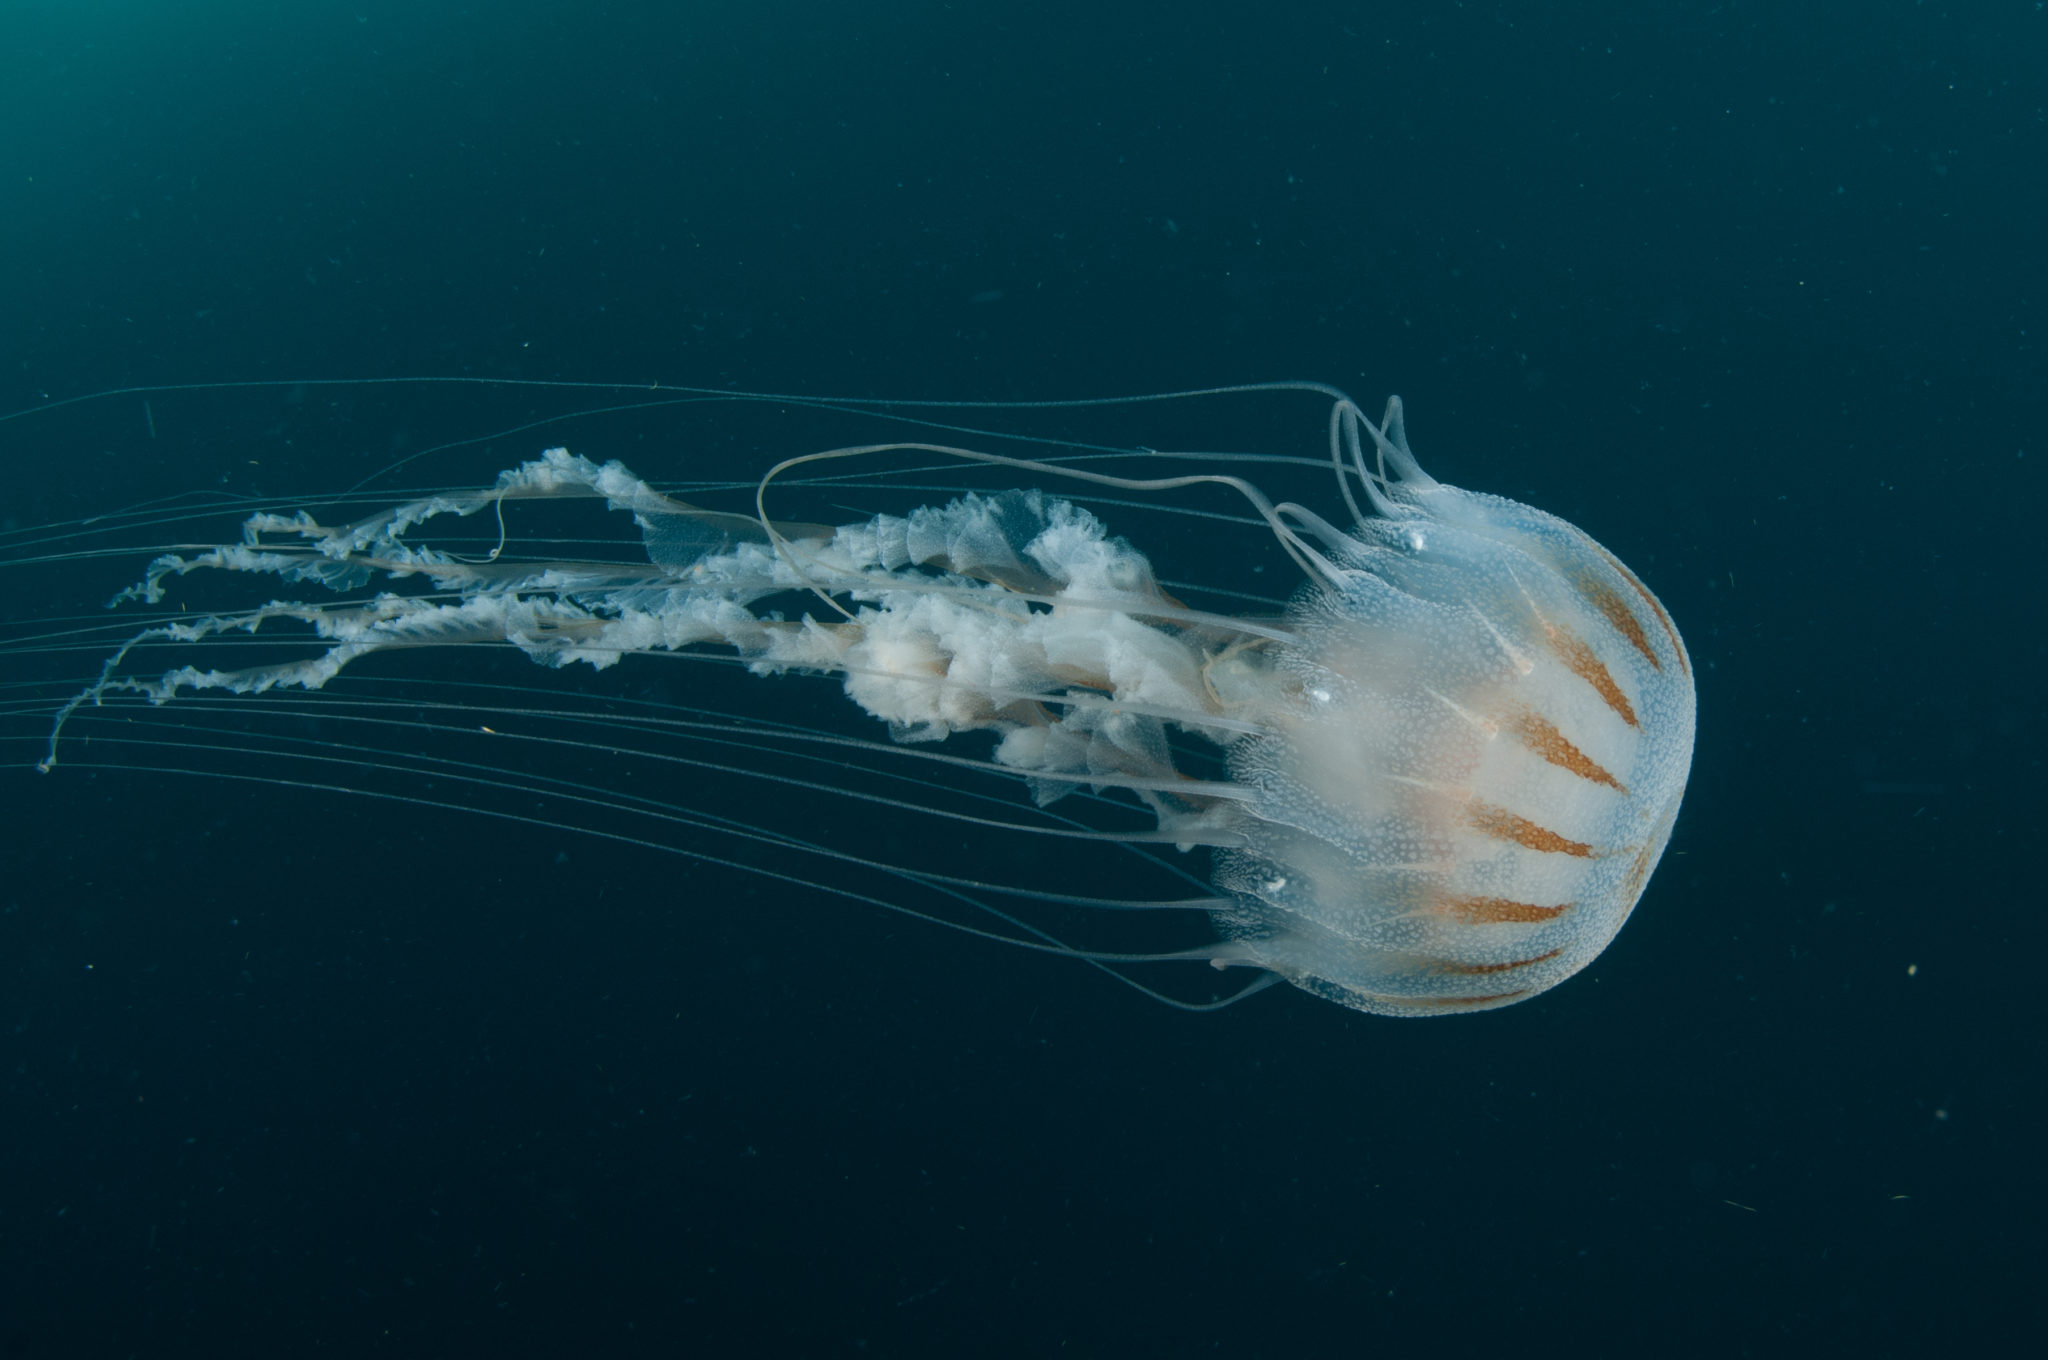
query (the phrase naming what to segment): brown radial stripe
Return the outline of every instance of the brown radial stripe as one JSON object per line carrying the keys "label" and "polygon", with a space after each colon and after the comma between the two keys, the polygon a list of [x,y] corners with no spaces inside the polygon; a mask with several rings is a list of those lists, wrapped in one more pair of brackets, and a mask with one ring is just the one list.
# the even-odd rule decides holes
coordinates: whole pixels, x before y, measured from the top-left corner
{"label": "brown radial stripe", "polygon": [[1588,572],[1580,572],[1574,584],[1581,596],[1594,606],[1655,668],[1661,671],[1661,664],[1650,645],[1640,621],[1630,609],[1626,601],[1604,581],[1596,579]]}
{"label": "brown radial stripe", "polygon": [[1444,963],[1438,966],[1440,971],[1462,975],[1484,975],[1504,972],[1544,961],[1555,957],[1563,952],[1561,947],[1528,959],[1496,964],[1464,964]]}
{"label": "brown radial stripe", "polygon": [[1533,711],[1525,710],[1512,719],[1509,729],[1526,747],[1547,762],[1592,782],[1602,784],[1624,794],[1628,792],[1624,785],[1570,742],[1555,725]]}
{"label": "brown radial stripe", "polygon": [[1573,907],[1573,903],[1549,906],[1519,902],[1510,899],[1486,897],[1452,896],[1443,899],[1434,906],[1434,912],[1463,924],[1492,924],[1535,923],[1553,919]]}
{"label": "brown radial stripe", "polygon": [[1402,1005],[1416,1009],[1437,1007],[1444,1008],[1475,1005],[1511,1000],[1528,994],[1528,988],[1503,993],[1474,996],[1434,998],[1399,998]]}
{"label": "brown radial stripe", "polygon": [[1595,852],[1590,845],[1574,841],[1499,807],[1475,801],[1468,805],[1469,822],[1474,829],[1497,839],[1507,840],[1538,851],[1564,853],[1584,858],[1592,858]]}
{"label": "brown radial stripe", "polygon": [[1553,648],[1568,670],[1589,683],[1610,707],[1631,727],[1639,728],[1640,724],[1632,706],[1608,670],[1588,645],[1561,624],[1546,624],[1547,630]]}
{"label": "brown radial stripe", "polygon": [[1642,597],[1652,610],[1669,637],[1683,673],[1690,675],[1689,658],[1673,623],[1661,603],[1641,582],[1630,569],[1610,552],[1595,542],[1593,545],[1615,569]]}
{"label": "brown radial stripe", "polygon": [[1655,842],[1654,838],[1641,846],[1624,878],[1619,895],[1625,911],[1632,909],[1646,887],[1652,865],[1652,858]]}

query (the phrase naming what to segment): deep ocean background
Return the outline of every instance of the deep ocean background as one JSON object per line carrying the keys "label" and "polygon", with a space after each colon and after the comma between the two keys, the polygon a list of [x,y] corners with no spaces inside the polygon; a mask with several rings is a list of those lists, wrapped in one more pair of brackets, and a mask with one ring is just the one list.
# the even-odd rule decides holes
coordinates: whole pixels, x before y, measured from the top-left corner
{"label": "deep ocean background", "polygon": [[[1582,525],[1639,570],[1684,628],[1700,677],[1699,750],[1678,835],[1632,924],[1586,975],[1510,1010],[1422,1023],[1370,1018],[1279,988],[1213,1016],[1175,1013],[1078,966],[994,948],[661,857],[344,798],[7,769],[0,902],[0,1355],[479,1354],[1920,1354],[2042,1335],[2042,487],[2048,12],[2026,3],[1034,4],[992,3],[10,3],[0,22],[0,412],[136,385],[460,374],[982,400],[1112,395],[1286,377],[1405,397],[1418,453],[1445,480],[1530,501]],[[365,390],[327,406],[283,388],[156,398],[115,398],[0,422],[0,519],[17,528],[201,486],[330,486],[421,446],[510,423],[524,398],[429,388]],[[478,450],[478,483],[532,447]]]}

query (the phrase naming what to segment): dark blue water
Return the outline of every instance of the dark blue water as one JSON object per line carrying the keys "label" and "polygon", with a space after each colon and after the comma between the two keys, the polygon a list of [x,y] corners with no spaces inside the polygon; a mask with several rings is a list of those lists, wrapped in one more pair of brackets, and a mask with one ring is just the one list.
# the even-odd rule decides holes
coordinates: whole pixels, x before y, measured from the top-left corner
{"label": "dark blue water", "polygon": [[[1683,627],[1700,675],[1699,753],[1677,838],[1630,927],[1585,975],[1508,1011],[1429,1022],[1374,1020],[1280,988],[1212,1017],[1171,1012],[1081,966],[988,946],[669,856],[363,798],[83,771],[1,772],[0,1355],[685,1353],[904,1354],[1932,1353],[2039,1333],[2041,1245],[2041,531],[2048,17],[2028,3],[1363,5],[358,3],[9,5],[0,50],[0,411],[140,384],[456,375],[982,400],[1108,395],[1293,376],[1406,399],[1418,452],[1439,477],[1532,502],[1579,523],[1638,569]],[[194,489],[268,495],[341,485],[420,449],[576,407],[531,392],[425,386],[116,397],[0,423],[0,518],[19,528]],[[580,434],[651,476],[741,476],[809,446],[669,411]],[[74,596],[9,586],[13,621],[81,613],[136,573],[129,561],[81,566]],[[435,464],[478,483],[551,440],[504,436]],[[1308,406],[1270,426],[1313,449],[1322,415]]]}

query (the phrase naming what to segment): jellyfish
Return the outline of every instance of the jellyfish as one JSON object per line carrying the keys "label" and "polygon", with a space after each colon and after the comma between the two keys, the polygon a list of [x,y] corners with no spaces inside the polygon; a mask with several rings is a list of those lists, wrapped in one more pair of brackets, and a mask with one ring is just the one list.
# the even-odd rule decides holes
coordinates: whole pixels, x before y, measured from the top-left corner
{"label": "jellyfish", "polygon": [[[245,509],[238,538],[164,542],[197,509],[181,501],[114,518],[148,548],[103,624],[15,632],[0,647],[14,671],[41,657],[45,675],[13,684],[9,735],[42,723],[35,765],[49,776],[105,762],[358,793],[647,845],[1096,966],[1176,1005],[1206,1010],[1281,981],[1364,1013],[1418,1017],[1493,1009],[1533,997],[1588,966],[1630,917],[1671,837],[1688,776],[1696,718],[1690,659],[1670,614],[1628,566],[1577,527],[1531,506],[1437,482],[1412,454],[1398,397],[1377,421],[1335,387],[1285,382],[1130,400],[1185,401],[1248,393],[1308,395],[1324,405],[1313,458],[1179,451],[1031,436],[1033,456],[968,445],[922,404],[837,402],[668,388],[664,400],[778,402],[920,426],[884,439],[780,457],[753,479],[688,487],[653,482],[605,451],[548,445],[488,481]],[[1181,578],[1214,566],[1220,529],[1254,534],[1295,579],[1257,590]],[[103,524],[9,533],[12,563],[104,560]],[[1133,978],[1150,964],[1246,971],[1228,996],[1192,1002]],[[1308,462],[1334,481],[1336,516],[1267,496],[1251,472],[1297,472]],[[799,676],[838,691],[842,715],[732,700],[733,686],[789,685]],[[1116,528],[1171,502],[1181,564],[1169,571]],[[697,663],[653,697],[585,685],[661,661]],[[1109,892],[1115,857],[1134,857],[1165,891]],[[1180,934],[1167,948],[1127,947],[1128,923],[1166,918]],[[1111,945],[1075,942],[1068,924],[1123,921]],[[852,812],[901,831],[885,849],[860,841]],[[707,793],[706,779],[746,782],[754,802]],[[1017,404],[1001,409],[1073,412],[1111,403]],[[506,661],[550,674],[547,687],[511,677]],[[572,770],[535,761],[542,751],[571,752]]]}

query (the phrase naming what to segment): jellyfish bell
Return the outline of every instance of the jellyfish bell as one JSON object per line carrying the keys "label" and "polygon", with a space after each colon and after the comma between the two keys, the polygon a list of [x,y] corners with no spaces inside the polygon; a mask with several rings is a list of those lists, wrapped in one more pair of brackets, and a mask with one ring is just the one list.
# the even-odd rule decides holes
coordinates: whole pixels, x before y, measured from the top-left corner
{"label": "jellyfish bell", "polygon": [[[1526,505],[1436,482],[1412,455],[1398,399],[1376,423],[1337,390],[1280,383],[1152,400],[1306,391],[1329,403],[1321,438],[1343,516],[1269,498],[1243,470],[1283,471],[1302,461],[1111,448],[1040,438],[1031,458],[932,436],[957,431],[928,409],[827,403],[924,427],[903,437],[790,456],[737,488],[656,486],[623,462],[553,445],[480,485],[394,496],[380,508],[253,508],[236,539],[157,545],[112,603],[134,619],[86,673],[50,679],[11,704],[10,733],[40,719],[39,767],[52,775],[105,758],[245,780],[352,788],[419,806],[454,806],[672,850],[1117,971],[1157,962],[1255,970],[1241,995],[1278,980],[1368,1013],[1428,1015],[1502,1007],[1550,988],[1592,961],[1629,917],[1671,835],[1690,765],[1695,701],[1688,654],[1666,610],[1628,568],[1578,528]],[[422,652],[454,659],[507,648],[562,676],[612,673],[654,658],[724,662],[757,682],[825,676],[886,739],[768,713],[719,713],[448,677],[382,693],[347,689],[382,662]],[[1180,514],[1257,530],[1299,574],[1285,601],[1180,581],[1114,527],[1168,496],[1207,498]],[[1202,937],[1164,950],[1072,943],[1067,923],[1172,913],[1209,923]],[[826,798],[928,829],[894,854],[849,838]],[[614,754],[637,765],[593,778],[531,769],[508,749]],[[930,829],[1025,838],[1040,878],[980,848],[956,857]],[[10,637],[3,652],[71,664],[101,628]],[[1168,891],[1114,896],[1093,865],[1100,855],[1137,857]],[[83,551],[64,533],[12,534],[10,561],[50,563]],[[765,786],[775,811],[743,814],[701,791],[710,776]],[[536,532],[534,519],[577,509],[603,515],[612,536]],[[921,486],[926,503],[875,512],[867,503]],[[962,467],[1010,484],[967,490],[945,473]],[[184,511],[129,517],[153,535]],[[426,749],[421,732],[490,745]],[[547,798],[546,814],[487,791]],[[814,511],[799,522],[782,509],[801,492]],[[793,400],[696,393],[670,400]],[[655,787],[643,769],[688,779]]]}

